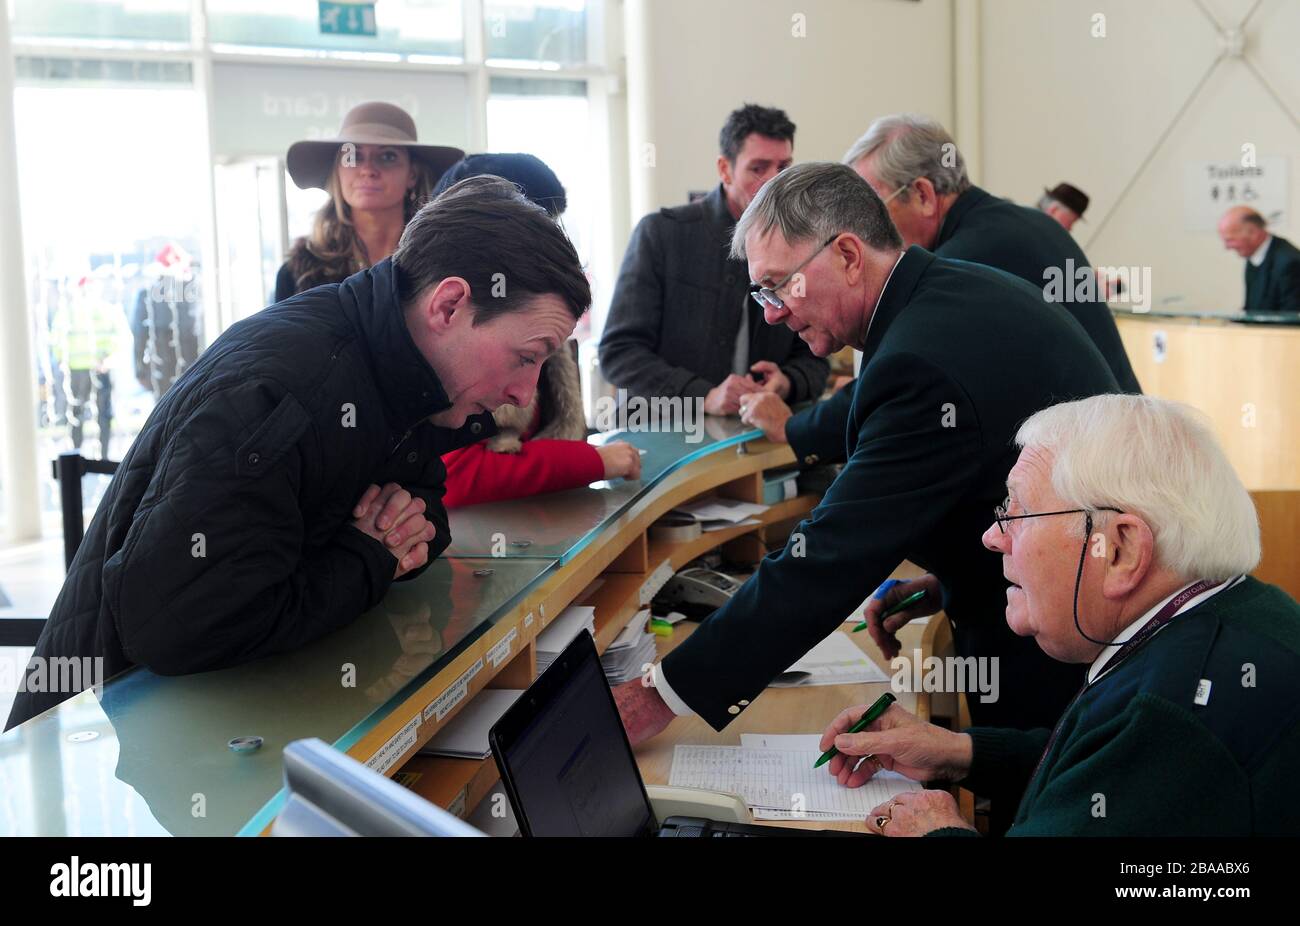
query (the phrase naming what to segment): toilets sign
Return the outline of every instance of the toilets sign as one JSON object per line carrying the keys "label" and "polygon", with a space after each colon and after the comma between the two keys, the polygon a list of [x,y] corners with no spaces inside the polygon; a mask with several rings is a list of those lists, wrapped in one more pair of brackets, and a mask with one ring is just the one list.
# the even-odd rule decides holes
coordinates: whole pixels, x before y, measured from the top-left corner
{"label": "toilets sign", "polygon": [[1287,224],[1288,162],[1286,157],[1260,155],[1227,161],[1188,161],[1184,170],[1184,211],[1186,228],[1190,231],[1214,232],[1222,215],[1232,206],[1247,206],[1262,214],[1270,226]]}
{"label": "toilets sign", "polygon": [[319,26],[321,34],[330,35],[345,35],[376,36],[375,2],[349,2],[349,0],[319,0]]}

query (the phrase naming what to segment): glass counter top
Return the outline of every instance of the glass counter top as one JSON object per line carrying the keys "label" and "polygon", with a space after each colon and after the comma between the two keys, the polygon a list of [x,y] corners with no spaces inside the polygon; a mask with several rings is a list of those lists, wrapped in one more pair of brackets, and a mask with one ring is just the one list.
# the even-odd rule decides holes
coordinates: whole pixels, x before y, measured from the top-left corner
{"label": "glass counter top", "polygon": [[[597,536],[603,524],[616,517],[671,472],[708,454],[762,437],[762,432],[741,423],[738,418],[707,416],[702,431],[693,436],[678,432],[608,432],[589,439],[596,445],[623,440],[643,450],[641,480],[601,481],[585,487],[513,500],[458,508],[449,512],[452,542],[443,555],[449,557],[542,557],[567,562]],[[693,443],[686,438],[699,436]]]}
{"label": "glass counter top", "polygon": [[[167,678],[138,667],[107,681],[100,692],[89,690],[0,736],[0,835],[226,835],[259,833],[272,821],[282,802],[282,749],[293,740],[315,736],[345,751],[498,620],[543,577],[598,536],[605,525],[671,472],[703,456],[763,436],[734,418],[706,418],[700,432],[610,432],[591,439],[594,444],[623,439],[644,450],[642,480],[606,482],[565,492],[451,511],[453,545],[415,581],[395,584],[381,604],[342,629],[298,651],[219,671]],[[257,751],[237,754],[228,747],[232,738],[252,736],[264,739]],[[504,537],[504,555],[491,555]]]}
{"label": "glass counter top", "polygon": [[[415,581],[395,584],[382,603],[348,626],[297,651],[225,670],[167,678],[137,667],[107,681],[100,693],[88,690],[0,736],[0,835],[232,835],[244,830],[258,833],[275,815],[282,786],[282,751],[287,742],[316,736],[345,750],[478,637],[556,563],[536,558],[511,560],[439,559]],[[255,753],[235,753],[227,744],[240,736],[261,736],[265,742]],[[353,685],[344,683],[351,666]]]}

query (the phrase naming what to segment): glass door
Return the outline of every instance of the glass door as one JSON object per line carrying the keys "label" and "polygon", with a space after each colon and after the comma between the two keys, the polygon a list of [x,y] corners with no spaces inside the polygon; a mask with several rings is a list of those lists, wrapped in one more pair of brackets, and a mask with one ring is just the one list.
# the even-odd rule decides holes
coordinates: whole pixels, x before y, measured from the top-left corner
{"label": "glass door", "polygon": [[286,215],[283,166],[277,158],[249,158],[216,165],[214,175],[216,198],[216,218],[219,294],[223,326],[227,326],[258,312],[273,301],[276,275],[287,246]]}

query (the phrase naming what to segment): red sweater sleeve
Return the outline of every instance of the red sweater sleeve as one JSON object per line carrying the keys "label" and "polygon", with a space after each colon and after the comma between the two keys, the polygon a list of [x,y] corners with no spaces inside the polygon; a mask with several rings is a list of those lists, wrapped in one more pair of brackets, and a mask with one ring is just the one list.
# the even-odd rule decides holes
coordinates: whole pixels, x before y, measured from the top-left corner
{"label": "red sweater sleeve", "polygon": [[604,464],[596,448],[582,440],[525,440],[518,455],[493,452],[482,442],[444,454],[443,461],[447,470],[445,505],[448,509],[487,502],[507,500],[578,487],[604,478]]}

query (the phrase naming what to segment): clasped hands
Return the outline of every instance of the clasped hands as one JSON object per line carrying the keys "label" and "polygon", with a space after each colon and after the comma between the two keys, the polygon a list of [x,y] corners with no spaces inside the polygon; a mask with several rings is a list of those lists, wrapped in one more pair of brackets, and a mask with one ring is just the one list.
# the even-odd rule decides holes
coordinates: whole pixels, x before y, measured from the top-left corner
{"label": "clasped hands", "polygon": [[425,565],[428,561],[429,544],[436,535],[435,525],[424,517],[426,506],[422,498],[413,495],[396,483],[389,483],[382,487],[373,484],[368,487],[354,507],[351,526],[380,542],[397,561],[394,578],[398,578]]}

